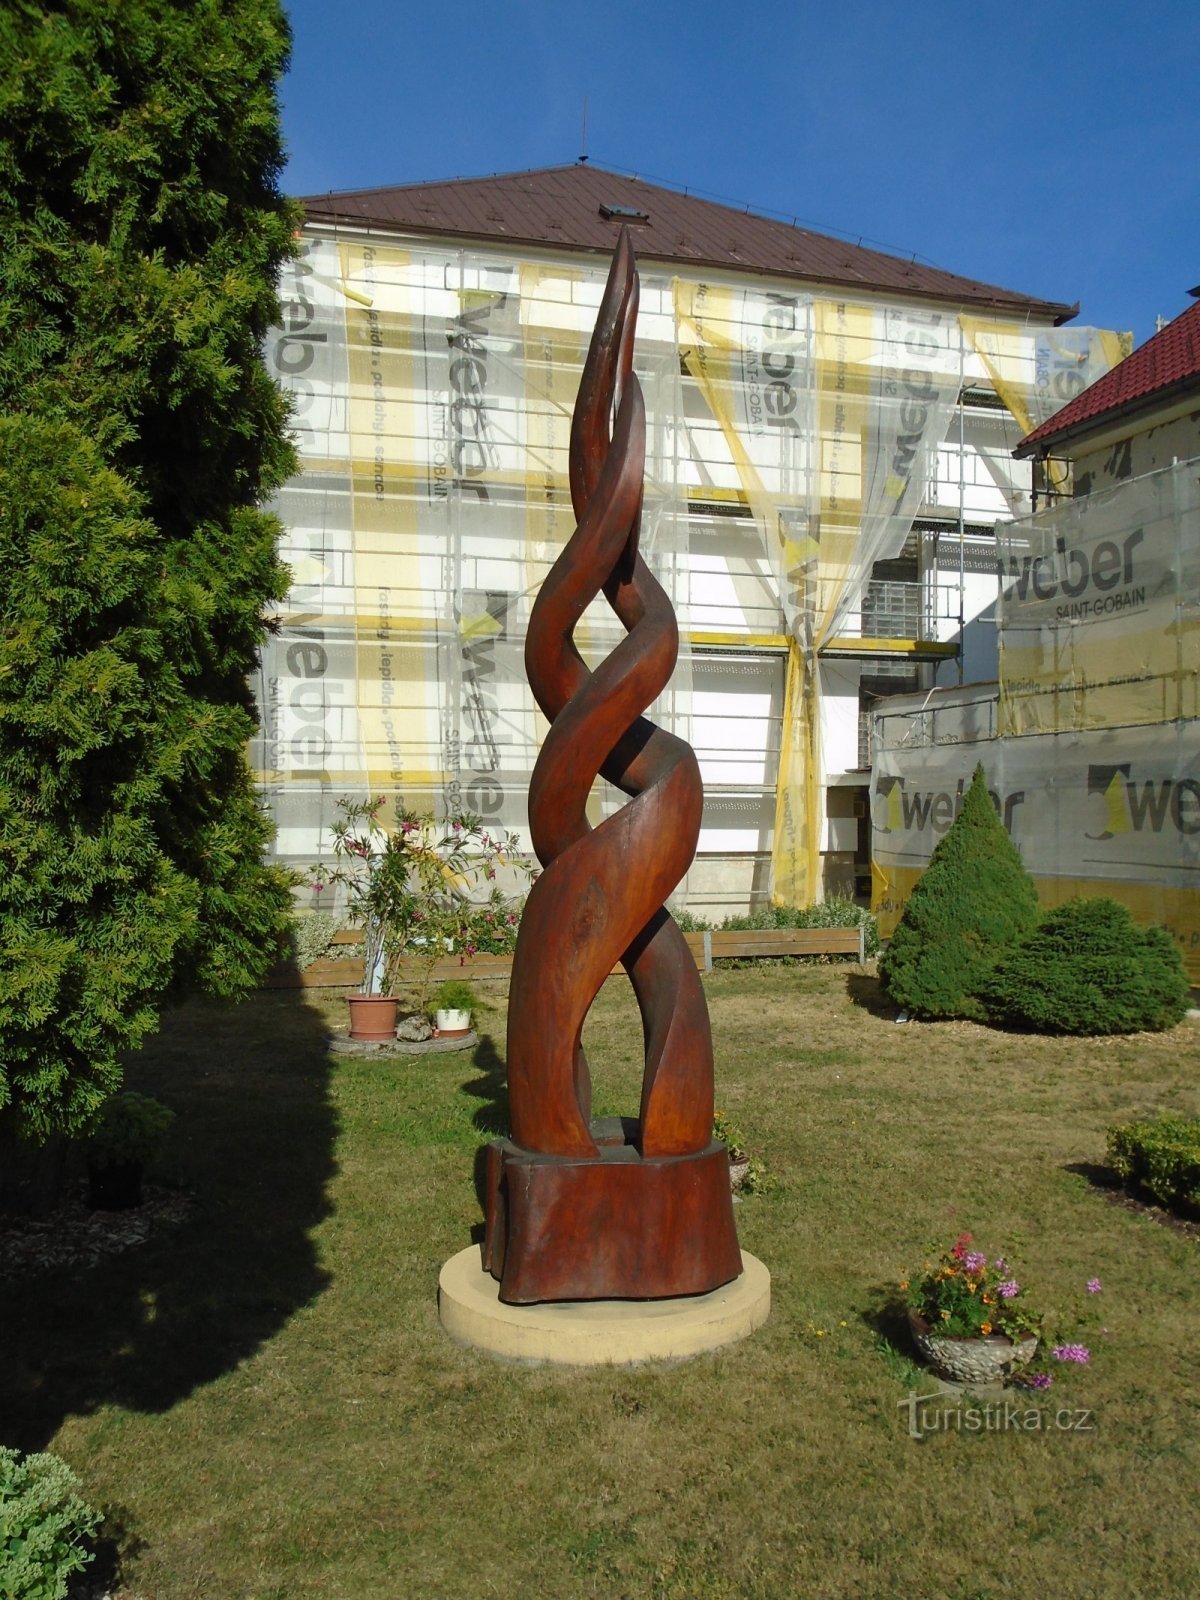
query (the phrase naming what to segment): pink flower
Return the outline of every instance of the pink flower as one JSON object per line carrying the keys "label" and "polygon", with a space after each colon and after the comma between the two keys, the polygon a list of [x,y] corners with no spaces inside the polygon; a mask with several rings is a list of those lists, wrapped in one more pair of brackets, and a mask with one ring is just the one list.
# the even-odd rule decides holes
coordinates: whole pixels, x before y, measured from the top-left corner
{"label": "pink flower", "polygon": [[1052,1353],[1055,1359],[1065,1362],[1072,1362],[1085,1365],[1090,1359],[1090,1351],[1085,1347],[1078,1344],[1064,1344],[1053,1349]]}
{"label": "pink flower", "polygon": [[1010,1299],[1016,1296],[1020,1291],[1020,1285],[1014,1280],[1008,1280],[997,1285],[997,1293],[1004,1299]]}
{"label": "pink flower", "polygon": [[970,1273],[980,1272],[986,1265],[986,1257],[982,1253],[973,1252],[966,1254],[964,1263],[966,1270]]}
{"label": "pink flower", "polygon": [[1086,1287],[1088,1293],[1093,1294],[1101,1292],[1102,1286],[1100,1279],[1094,1277],[1088,1280]]}

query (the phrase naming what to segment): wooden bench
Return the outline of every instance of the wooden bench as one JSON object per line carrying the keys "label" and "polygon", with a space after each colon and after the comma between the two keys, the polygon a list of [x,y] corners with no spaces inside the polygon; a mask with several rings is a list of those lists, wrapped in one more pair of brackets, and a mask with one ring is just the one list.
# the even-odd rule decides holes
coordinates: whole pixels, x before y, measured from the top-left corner
{"label": "wooden bench", "polygon": [[[725,960],[832,955],[856,956],[860,966],[865,960],[865,930],[860,927],[843,927],[759,930],[719,930],[689,933],[683,935],[700,971],[711,971],[715,961]],[[266,978],[264,988],[354,988],[361,982],[361,958],[334,954],[333,950],[360,943],[358,931],[344,928],[334,935],[332,952],[301,971],[287,963],[277,966]],[[433,979],[465,978],[471,981],[506,980],[511,976],[512,956],[479,954],[463,959],[450,955],[434,964]],[[403,962],[398,971],[403,982],[413,983],[421,971],[415,962]]]}

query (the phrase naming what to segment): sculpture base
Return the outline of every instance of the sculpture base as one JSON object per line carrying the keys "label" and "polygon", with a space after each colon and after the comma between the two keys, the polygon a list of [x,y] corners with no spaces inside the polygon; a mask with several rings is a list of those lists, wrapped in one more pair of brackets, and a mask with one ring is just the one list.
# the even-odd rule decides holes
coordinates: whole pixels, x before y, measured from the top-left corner
{"label": "sculpture base", "polygon": [[770,1274],[764,1265],[748,1252],[741,1256],[742,1273],[731,1283],[704,1295],[669,1300],[569,1302],[531,1306],[509,1306],[499,1299],[497,1281],[481,1267],[479,1247],[469,1246],[445,1263],[439,1279],[439,1316],[447,1332],[457,1341],[510,1359],[572,1365],[626,1365],[648,1360],[686,1359],[745,1339],[766,1321],[770,1308]]}
{"label": "sculpture base", "polygon": [[549,1301],[636,1299],[658,1300],[707,1293],[735,1279],[743,1270],[733,1217],[727,1148],[717,1141],[690,1155],[643,1157],[636,1147],[637,1124],[609,1117],[591,1125],[600,1153],[594,1157],[558,1157],[527,1151],[505,1138],[489,1144],[486,1159],[484,1268],[499,1281],[499,1300],[515,1306]]}

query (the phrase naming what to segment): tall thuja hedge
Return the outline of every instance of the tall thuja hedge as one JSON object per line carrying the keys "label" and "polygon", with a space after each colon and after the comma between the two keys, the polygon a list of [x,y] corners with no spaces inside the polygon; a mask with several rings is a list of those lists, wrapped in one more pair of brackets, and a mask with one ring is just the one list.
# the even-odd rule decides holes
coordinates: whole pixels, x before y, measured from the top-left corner
{"label": "tall thuja hedge", "polygon": [[285,404],[261,365],[261,338],[278,313],[274,284],[297,221],[277,187],[282,161],[276,86],[290,47],[287,26],[275,0],[67,0],[60,4],[10,0],[0,16],[0,775],[0,1126],[34,1137],[77,1129],[118,1081],[117,1055],[154,1027],[163,998],[184,985],[231,997],[254,985],[280,946],[289,896],[287,874],[263,863],[269,831],[243,756],[254,718],[247,682],[267,609],[286,592],[275,519],[258,508],[294,469]]}
{"label": "tall thuja hedge", "polygon": [[1038,915],[1036,888],[992,805],[981,764],[977,766],[959,814],[933,852],[929,864],[913,889],[879,967],[881,982],[891,999],[917,1016],[986,1019],[985,1008],[978,997],[1000,954],[1020,935],[1036,926]]}

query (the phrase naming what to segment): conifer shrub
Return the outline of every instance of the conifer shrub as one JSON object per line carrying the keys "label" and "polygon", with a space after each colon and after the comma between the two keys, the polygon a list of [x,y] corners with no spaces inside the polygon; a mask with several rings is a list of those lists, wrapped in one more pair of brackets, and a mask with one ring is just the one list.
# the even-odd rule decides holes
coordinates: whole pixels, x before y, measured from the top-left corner
{"label": "conifer shrub", "polygon": [[1005,830],[988,793],[982,766],[977,765],[959,814],[933,852],[927,868],[915,886],[878,968],[882,986],[894,1003],[918,1017],[988,1019],[979,994],[999,957],[1017,937],[1035,927],[1038,912],[1035,886]]}
{"label": "conifer shrub", "polygon": [[1165,929],[1137,925],[1126,906],[1107,898],[1075,898],[1046,913],[1037,927],[1020,938],[998,963],[982,995],[990,1021],[1041,1032],[1093,1035],[1162,1030],[1176,1025],[1188,1011],[1189,989],[1178,947]]}
{"label": "conifer shrub", "polygon": [[295,468],[285,403],[261,361],[262,337],[279,315],[275,278],[291,247],[298,214],[277,187],[283,160],[277,90],[290,39],[278,0],[57,0],[24,0],[0,9],[0,748],[0,1140],[77,1134],[120,1081],[119,1057],[156,1025],[162,1002],[185,988],[235,998],[258,981],[286,943],[291,875],[263,861],[270,831],[244,755],[256,722],[248,682],[270,609],[287,591],[287,573],[277,557],[278,520],[261,508]]}

